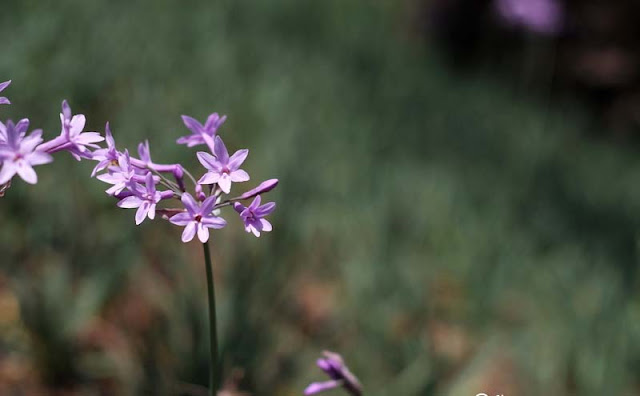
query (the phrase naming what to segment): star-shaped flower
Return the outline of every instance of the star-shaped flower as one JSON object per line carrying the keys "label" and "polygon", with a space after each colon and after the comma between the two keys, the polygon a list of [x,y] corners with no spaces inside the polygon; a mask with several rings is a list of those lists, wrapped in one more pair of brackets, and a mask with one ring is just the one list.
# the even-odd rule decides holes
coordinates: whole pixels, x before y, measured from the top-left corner
{"label": "star-shaped flower", "polygon": [[248,207],[244,207],[241,203],[237,202],[234,204],[234,208],[240,215],[244,223],[246,232],[252,232],[256,237],[260,237],[260,232],[268,232],[272,230],[272,226],[270,222],[264,218],[275,210],[276,205],[275,202],[269,202],[263,205],[260,205],[261,201],[261,196],[259,194]]}
{"label": "star-shaped flower", "polygon": [[118,160],[116,165],[109,167],[109,173],[97,176],[97,179],[109,184],[114,185],[105,191],[110,195],[117,195],[129,184],[135,175],[135,171],[131,164],[128,149],[123,153],[118,153]]}
{"label": "star-shaped flower", "polygon": [[82,132],[85,126],[86,120],[85,116],[81,114],[73,115],[69,105],[65,99],[62,104],[62,112],[60,116],[62,127],[61,136],[65,138],[67,145],[66,149],[78,160],[85,158],[91,159],[92,152],[87,148],[99,149],[100,147],[94,143],[103,141],[105,139],[97,132]]}
{"label": "star-shaped flower", "polygon": [[95,150],[92,154],[92,159],[98,161],[99,161],[93,170],[91,175],[92,177],[99,172],[107,168],[108,166],[117,164],[118,160],[118,155],[119,153],[116,149],[115,145],[115,141],[110,130],[109,123],[107,123],[105,129],[106,140],[107,144],[107,148],[102,148]]}
{"label": "star-shaped flower", "polygon": [[214,150],[215,157],[208,153],[204,152],[198,152],[197,156],[200,162],[209,171],[197,182],[200,184],[212,184],[217,183],[223,192],[227,194],[230,192],[232,182],[241,182],[248,181],[250,178],[246,171],[239,169],[249,153],[247,149],[243,149],[236,152],[230,157],[226,148],[221,138],[216,135]]}
{"label": "star-shaped flower", "polygon": [[35,130],[27,136],[26,133],[29,126],[29,122],[26,118],[15,124],[11,121],[7,121],[6,125],[0,122],[0,160],[2,164],[2,168],[0,171],[0,186],[8,183],[16,173],[26,182],[32,184],[37,183],[37,175],[32,166],[40,165],[52,162],[52,157],[48,154],[35,149],[42,141],[42,130]]}
{"label": "star-shaped flower", "polygon": [[129,189],[134,195],[125,198],[119,201],[116,205],[122,208],[139,208],[136,212],[135,219],[137,225],[141,224],[147,216],[151,220],[155,219],[156,204],[163,198],[162,193],[156,190],[153,176],[150,171],[145,178],[145,186],[144,188],[136,182],[129,185]]}
{"label": "star-shaped flower", "polygon": [[226,116],[219,116],[218,113],[212,113],[207,119],[204,125],[190,116],[183,115],[182,118],[186,127],[192,131],[192,134],[187,136],[182,137],[177,140],[177,144],[185,144],[189,147],[202,144],[207,144],[212,151],[214,148],[214,138],[219,128],[226,120]]}
{"label": "star-shaped flower", "polygon": [[209,232],[208,228],[218,229],[223,228],[226,224],[225,220],[212,214],[213,208],[216,200],[216,196],[211,196],[205,199],[201,205],[188,193],[183,193],[181,199],[186,211],[176,214],[170,218],[171,223],[181,226],[185,226],[182,236],[182,241],[186,243],[192,240],[197,232],[199,240],[203,243],[207,242],[209,238]]}

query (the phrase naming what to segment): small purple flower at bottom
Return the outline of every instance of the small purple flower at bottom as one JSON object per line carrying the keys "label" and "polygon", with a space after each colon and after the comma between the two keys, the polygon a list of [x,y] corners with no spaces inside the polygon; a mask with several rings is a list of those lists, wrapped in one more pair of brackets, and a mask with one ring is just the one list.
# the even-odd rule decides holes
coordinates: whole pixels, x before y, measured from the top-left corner
{"label": "small purple flower at bottom", "polygon": [[304,391],[304,395],[312,395],[335,388],[342,387],[351,394],[355,396],[362,396],[362,387],[357,378],[349,371],[342,358],[339,354],[327,351],[323,351],[323,358],[317,359],[317,364],[332,380],[321,382],[315,382],[309,385]]}
{"label": "small purple flower at bottom", "polygon": [[179,226],[185,226],[182,236],[182,241],[186,243],[192,240],[197,233],[199,239],[202,243],[206,243],[209,238],[209,232],[208,228],[218,229],[223,228],[226,224],[225,220],[212,214],[213,209],[216,200],[216,196],[211,196],[205,199],[201,205],[188,193],[182,193],[181,200],[187,211],[175,215],[170,218],[170,222]]}
{"label": "small purple flower at bottom", "polygon": [[252,232],[256,237],[260,237],[260,232],[268,232],[272,230],[272,226],[270,222],[264,218],[275,210],[276,205],[275,202],[270,202],[260,206],[261,201],[261,197],[259,194],[248,207],[244,207],[241,203],[237,202],[234,204],[234,208],[240,215],[244,223],[246,232]]}
{"label": "small purple flower at bottom", "polygon": [[[146,217],[152,220],[155,218],[156,205],[161,199],[170,197],[174,194],[170,191],[160,192],[156,191],[153,175],[149,172],[145,179],[145,189],[138,184],[130,184],[130,189],[134,195],[125,198],[118,202],[117,205],[122,208],[138,208],[135,216],[136,226],[142,223]],[[166,197],[163,193],[168,193]]]}
{"label": "small purple flower at bottom", "polygon": [[16,173],[26,182],[32,184],[37,183],[37,175],[32,166],[40,165],[52,162],[53,158],[48,154],[35,149],[42,141],[42,130],[35,130],[27,136],[25,135],[29,125],[28,119],[24,119],[15,124],[9,120],[6,125],[0,122],[0,162],[2,165],[0,172],[0,186],[8,183]]}
{"label": "small purple flower at bottom", "polygon": [[[0,92],[2,92],[11,82],[11,80],[10,80],[8,81],[7,81],[0,83]],[[8,98],[4,97],[0,97],[0,104],[10,104],[10,102]]]}

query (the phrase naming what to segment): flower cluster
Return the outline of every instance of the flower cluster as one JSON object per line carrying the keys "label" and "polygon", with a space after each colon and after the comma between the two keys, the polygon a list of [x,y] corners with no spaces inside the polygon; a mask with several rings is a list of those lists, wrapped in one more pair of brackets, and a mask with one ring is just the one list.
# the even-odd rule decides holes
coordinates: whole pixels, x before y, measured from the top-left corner
{"label": "flower cluster", "polygon": [[362,386],[356,377],[350,371],[339,354],[333,352],[323,351],[323,357],[317,360],[317,366],[327,374],[332,379],[321,382],[315,382],[309,385],[304,391],[304,395],[312,395],[333,389],[342,387],[346,391],[354,396],[358,396],[362,394]]}
{"label": "flower cluster", "polygon": [[[190,116],[182,116],[183,122],[192,134],[177,139],[177,143],[190,147],[205,145],[208,151],[197,151],[197,158],[204,168],[204,172],[198,180],[180,164],[159,164],[152,160],[148,141],[139,144],[136,157],[130,154],[128,150],[118,150],[108,123],[105,128],[105,137],[97,132],[84,132],[86,117],[80,113],[74,116],[68,103],[63,101],[60,115],[61,131],[60,135],[44,143],[41,130],[35,130],[28,134],[29,120],[25,118],[14,124],[11,120],[0,124],[0,196],[10,185],[11,180],[16,174],[26,182],[33,184],[37,182],[37,175],[32,167],[52,162],[52,154],[62,151],[68,152],[77,160],[89,160],[98,161],[90,176],[110,185],[105,192],[118,200],[117,207],[136,209],[135,222],[139,225],[146,219],[156,219],[156,214],[176,225],[184,227],[181,241],[189,243],[196,235],[203,244],[209,240],[209,228],[217,229],[226,226],[226,221],[219,215],[222,208],[231,206],[237,211],[245,226],[245,230],[257,236],[272,229],[271,223],[264,218],[275,210],[275,203],[271,202],[261,205],[261,195],[273,189],[278,183],[277,179],[267,180],[255,188],[235,197],[228,197],[233,184],[249,181],[250,175],[240,168],[248,156],[248,149],[239,150],[230,155],[223,141],[216,133],[227,117],[212,113],[203,125]],[[10,85],[8,81],[0,84],[0,92]],[[0,97],[0,104],[10,104],[8,98]],[[176,202],[179,207],[168,207],[163,203]],[[252,202],[246,208],[241,202],[252,198]],[[185,179],[192,184],[193,190],[189,193]],[[97,144],[106,140],[106,148]]]}

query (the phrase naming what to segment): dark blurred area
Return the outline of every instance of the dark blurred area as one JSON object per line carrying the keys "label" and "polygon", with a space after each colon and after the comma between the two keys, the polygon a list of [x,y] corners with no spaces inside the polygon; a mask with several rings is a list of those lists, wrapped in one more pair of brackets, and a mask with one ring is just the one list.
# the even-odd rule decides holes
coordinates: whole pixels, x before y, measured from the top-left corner
{"label": "dark blurred area", "polygon": [[578,1],[564,0],[427,0],[422,3],[418,23],[424,36],[435,37],[451,63],[458,69],[498,71],[511,84],[520,84],[520,89],[539,94],[552,94],[556,97],[578,99],[592,111],[599,127],[596,134],[628,138],[637,142],[640,129],[640,40],[640,27],[637,22],[640,11],[640,3],[632,0],[605,1],[597,0]]}
{"label": "dark blurred area", "polygon": [[[213,111],[229,116],[219,132],[230,149],[249,148],[250,154],[244,166],[256,183],[275,176],[281,182],[269,198],[278,202],[273,231],[257,239],[243,231],[240,220],[228,213],[229,225],[212,236],[226,395],[300,395],[307,384],[322,377],[314,362],[324,348],[341,353],[369,395],[640,395],[640,293],[639,258],[640,200],[638,38],[639,5],[634,1],[471,0],[391,1],[340,0],[202,1],[26,1],[2,2],[0,20],[0,81],[14,80],[4,92],[13,105],[0,107],[0,119],[27,117],[49,137],[59,134],[59,104],[65,98],[88,119],[88,129],[103,131],[108,120],[119,148],[133,148],[147,138],[155,160],[199,169],[194,150],[174,144],[186,131],[179,117],[184,113],[203,121]],[[39,183],[33,187],[17,180],[0,200],[0,396],[204,395],[207,381],[206,289],[200,244],[181,244],[179,228],[161,221],[136,226],[132,215],[104,194],[105,185],[89,177],[93,165],[58,154],[52,164],[38,168]]]}

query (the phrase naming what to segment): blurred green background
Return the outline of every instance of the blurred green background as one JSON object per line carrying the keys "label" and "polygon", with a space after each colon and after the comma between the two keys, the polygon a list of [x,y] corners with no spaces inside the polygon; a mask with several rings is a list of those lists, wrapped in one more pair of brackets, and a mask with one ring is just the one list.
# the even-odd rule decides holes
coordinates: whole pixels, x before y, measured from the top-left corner
{"label": "blurred green background", "polygon": [[[415,28],[418,2],[349,0],[191,1],[4,1],[0,13],[0,81],[14,80],[5,93],[14,104],[0,108],[0,119],[28,117],[51,138],[59,133],[59,103],[65,98],[88,119],[88,130],[102,130],[109,120],[119,148],[134,149],[140,140],[149,139],[154,160],[199,169],[194,150],[174,144],[186,132],[179,115],[187,114],[202,120],[213,111],[229,116],[220,133],[230,149],[248,148],[251,152],[244,167],[252,176],[250,187],[267,178],[280,178],[280,186],[268,196],[279,204],[271,218],[275,230],[258,239],[244,232],[234,212],[228,213],[229,227],[213,235],[221,343],[229,394],[300,395],[308,382],[324,379],[314,362],[324,348],[341,353],[369,395],[567,395],[640,395],[640,312],[638,263],[640,216],[640,165],[637,146],[593,136],[595,117],[570,95],[550,99],[548,85],[520,78],[528,63],[514,58],[508,76],[490,66],[455,71],[439,48]],[[51,165],[38,167],[39,183],[32,187],[17,179],[0,203],[0,395],[200,395],[207,382],[206,292],[200,243],[181,244],[179,228],[162,221],[135,226],[132,212],[120,209],[103,192],[105,185],[89,177],[93,165],[60,154]]]}

